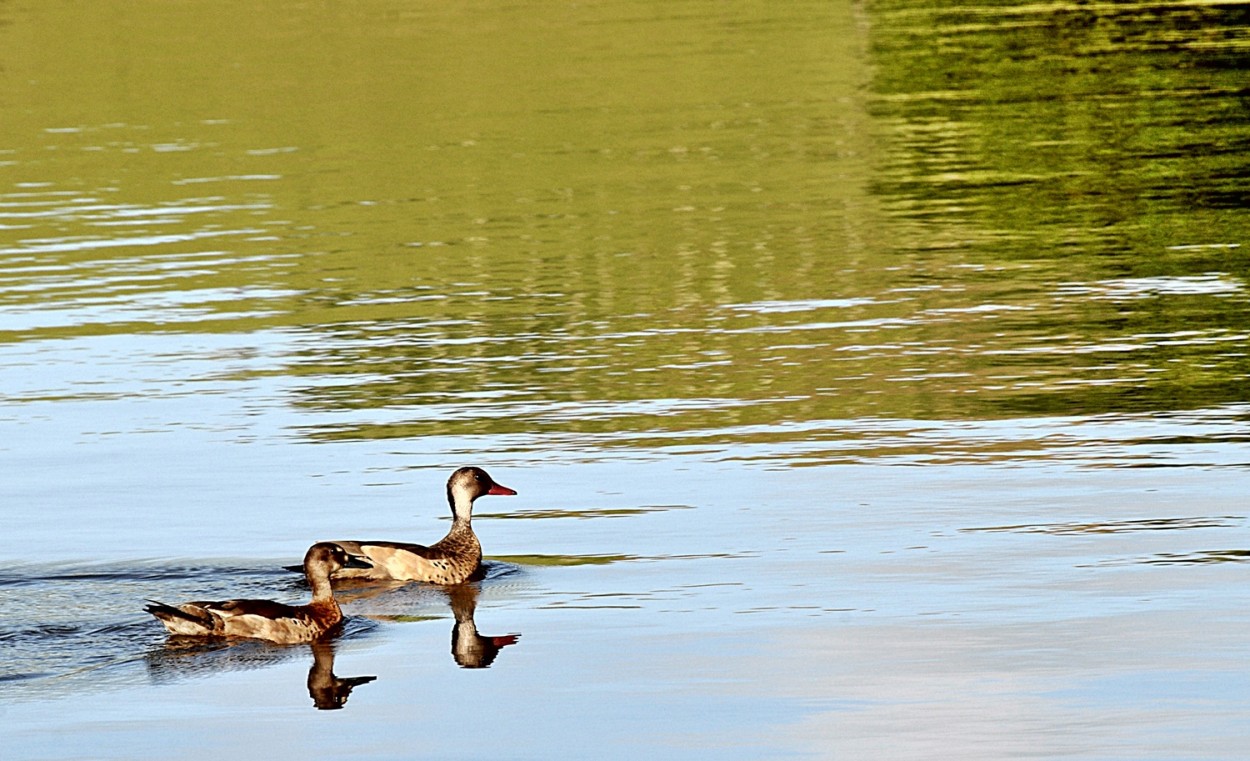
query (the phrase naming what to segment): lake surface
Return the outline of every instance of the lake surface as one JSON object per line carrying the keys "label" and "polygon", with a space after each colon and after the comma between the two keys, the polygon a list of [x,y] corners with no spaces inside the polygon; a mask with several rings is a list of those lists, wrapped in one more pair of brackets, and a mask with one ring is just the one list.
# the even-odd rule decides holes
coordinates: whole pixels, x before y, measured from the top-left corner
{"label": "lake surface", "polygon": [[[1250,4],[1227,2],[946,5],[916,0],[866,2],[346,3],[10,2],[0,2],[0,479],[0,738],[6,759],[215,758],[249,753],[365,758],[511,758],[1242,759],[1250,739],[1250,197]],[[289,565],[316,539],[379,537],[430,543],[448,528],[443,482],[461,464],[479,464],[519,496],[479,500],[474,524],[489,559],[486,579],[466,588],[364,585],[340,591],[350,620],[340,637],[316,647],[174,643],[143,609],[145,599],[306,598]],[[489,644],[471,652],[455,645],[474,625]]]}

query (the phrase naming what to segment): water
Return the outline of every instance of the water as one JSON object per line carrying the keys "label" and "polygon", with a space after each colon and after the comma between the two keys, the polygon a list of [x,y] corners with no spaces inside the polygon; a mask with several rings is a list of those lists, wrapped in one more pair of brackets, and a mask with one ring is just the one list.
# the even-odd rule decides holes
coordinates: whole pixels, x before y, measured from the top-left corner
{"label": "water", "polygon": [[[6,507],[0,573],[0,733],[9,759],[65,759],[278,752],[381,758],[433,755],[466,758],[671,757],[1241,759],[1247,742],[1248,370],[1246,6],[1234,3],[937,6],[921,2],[789,3],[438,4],[376,1],[348,6],[0,3],[0,497]],[[487,579],[467,590],[378,585],[342,590],[349,626],[326,646],[190,645],[168,640],[142,601],[248,596],[300,601],[307,590],[284,570],[317,538],[368,536],[430,542],[447,528],[442,482],[456,465],[481,464],[520,495],[480,500],[474,522],[490,559]]]}

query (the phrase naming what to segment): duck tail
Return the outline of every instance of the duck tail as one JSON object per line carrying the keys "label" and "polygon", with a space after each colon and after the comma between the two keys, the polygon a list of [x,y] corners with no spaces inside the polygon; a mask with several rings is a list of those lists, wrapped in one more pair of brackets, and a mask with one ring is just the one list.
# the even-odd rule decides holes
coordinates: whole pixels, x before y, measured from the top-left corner
{"label": "duck tail", "polygon": [[160,620],[171,633],[178,634],[202,635],[213,632],[213,623],[211,615],[205,611],[203,615],[198,615],[194,612],[153,600],[146,600],[149,604],[145,606],[144,610]]}

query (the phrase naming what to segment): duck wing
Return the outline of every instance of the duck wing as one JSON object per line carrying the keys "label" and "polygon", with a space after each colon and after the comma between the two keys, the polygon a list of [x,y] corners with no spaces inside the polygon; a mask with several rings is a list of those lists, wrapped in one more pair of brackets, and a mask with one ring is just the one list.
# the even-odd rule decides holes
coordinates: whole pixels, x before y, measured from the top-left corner
{"label": "duck wing", "polygon": [[341,540],[332,542],[343,548],[350,555],[368,560],[372,551],[381,550],[402,551],[422,557],[431,557],[431,548],[424,545],[383,540]]}
{"label": "duck wing", "polygon": [[199,637],[241,637],[261,639],[279,643],[306,642],[317,638],[336,625],[342,619],[337,605],[293,606],[269,600],[247,599],[235,599],[223,601],[199,601],[173,606],[151,600],[145,610],[160,620],[171,634]]}
{"label": "duck wing", "polygon": [[459,580],[456,576],[455,562],[445,549],[416,544],[381,540],[374,541],[342,540],[334,542],[344,549],[350,556],[367,564],[367,569],[344,569],[335,573],[336,578],[382,579],[422,581],[437,583],[455,583]]}
{"label": "duck wing", "polygon": [[[332,575],[336,578],[349,578],[370,579],[393,578],[385,572],[386,558],[393,554],[402,553],[421,558],[434,558],[442,556],[439,552],[423,545],[383,540],[333,540],[327,543],[335,544],[344,549],[353,560],[365,564],[363,568],[359,565],[354,565],[338,570]],[[288,565],[282,567],[286,570],[303,574],[304,570],[303,565]]]}
{"label": "duck wing", "polygon": [[294,606],[268,600],[254,599],[236,599],[227,601],[211,602],[196,602],[188,605],[198,606],[209,612],[220,616],[225,619],[242,616],[257,616],[271,620],[290,619],[301,619],[305,617],[300,609]]}
{"label": "duck wing", "polygon": [[207,610],[221,619],[223,632],[226,636],[254,638],[283,644],[312,641],[339,623],[342,617],[337,605],[317,605],[293,606],[268,600],[248,599],[240,599],[208,604]]}

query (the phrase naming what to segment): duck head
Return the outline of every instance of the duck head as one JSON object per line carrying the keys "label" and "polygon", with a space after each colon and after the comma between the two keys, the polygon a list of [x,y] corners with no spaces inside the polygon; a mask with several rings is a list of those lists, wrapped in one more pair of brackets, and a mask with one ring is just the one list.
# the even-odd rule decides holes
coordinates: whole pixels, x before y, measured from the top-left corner
{"label": "duck head", "polygon": [[306,553],[303,564],[305,572],[311,583],[314,578],[328,578],[337,571],[344,568],[371,568],[367,563],[348,554],[340,545],[330,542],[320,542],[311,546]]}
{"label": "duck head", "polygon": [[448,480],[447,489],[448,500],[454,517],[457,521],[469,521],[474,500],[483,495],[517,495],[516,491],[496,483],[483,469],[476,467],[462,467],[455,471]]}

